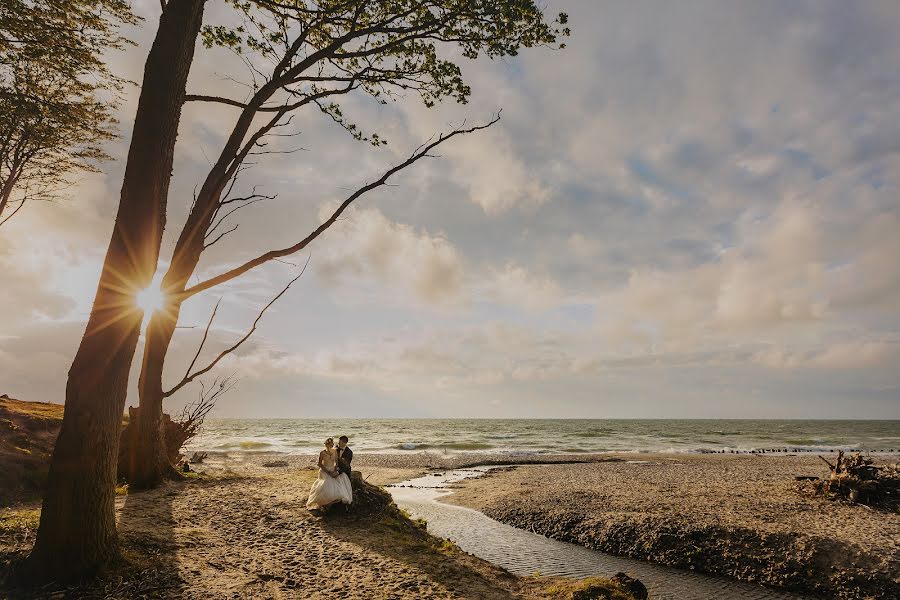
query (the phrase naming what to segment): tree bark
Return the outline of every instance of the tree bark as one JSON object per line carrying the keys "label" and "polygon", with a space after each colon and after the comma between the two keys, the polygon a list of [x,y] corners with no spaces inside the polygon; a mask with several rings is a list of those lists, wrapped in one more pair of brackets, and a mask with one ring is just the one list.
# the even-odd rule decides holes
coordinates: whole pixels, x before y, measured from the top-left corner
{"label": "tree bark", "polygon": [[214,210],[223,193],[226,179],[225,173],[227,161],[221,157],[217,164],[208,174],[176,243],[172,261],[162,281],[161,286],[167,299],[167,305],[153,314],[148,325],[138,389],[139,395],[139,426],[129,458],[129,484],[139,488],[156,488],[164,479],[180,476],[169,460],[163,431],[161,427],[164,395],[162,378],[165,360],[177,323],[183,301],[181,296],[198,264],[204,249],[205,235],[214,217]]}
{"label": "tree bark", "polygon": [[[139,393],[139,424],[137,436],[129,460],[129,483],[140,488],[150,488],[159,485],[166,477],[179,476],[169,460],[163,431],[161,427],[164,395],[162,377],[165,360],[178,320],[182,303],[180,297],[197,265],[203,251],[203,233],[208,229],[211,212],[202,209],[210,203],[211,197],[198,196],[198,200],[176,244],[172,262],[162,281],[162,288],[170,299],[165,308],[154,313],[148,325],[138,389]],[[217,201],[221,192],[221,187],[214,194],[213,198]],[[198,225],[198,217],[204,221]]]}
{"label": "tree bark", "polygon": [[0,186],[0,226],[7,220],[2,217],[8,206],[15,184],[18,179],[18,173],[16,167],[12,167],[5,181],[2,182],[2,186]]}
{"label": "tree bark", "polygon": [[36,542],[27,565],[29,572],[41,579],[67,579],[92,573],[118,555],[114,508],[114,491],[118,442],[127,389],[128,377],[139,336],[142,314],[135,304],[135,294],[150,283],[156,269],[164,226],[168,188],[171,176],[175,143],[188,74],[201,24],[204,0],[171,0],[167,3],[146,63],[116,220],[87,327],[69,372],[64,418],[51,463]]}
{"label": "tree bark", "polygon": [[162,375],[165,357],[174,332],[179,309],[167,306],[165,310],[157,311],[151,318],[147,330],[142,366],[138,384],[139,398],[135,436],[132,440],[129,455],[128,481],[130,486],[146,489],[156,487],[165,479],[178,476],[169,459],[162,423],[164,393],[162,387]]}

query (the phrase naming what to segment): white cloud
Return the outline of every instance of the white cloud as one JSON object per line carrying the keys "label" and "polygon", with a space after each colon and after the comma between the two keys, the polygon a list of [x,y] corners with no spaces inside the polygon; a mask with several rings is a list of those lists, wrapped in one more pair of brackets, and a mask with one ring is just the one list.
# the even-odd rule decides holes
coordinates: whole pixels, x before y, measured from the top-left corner
{"label": "white cloud", "polygon": [[454,141],[446,154],[453,159],[455,177],[468,191],[469,199],[483,209],[486,214],[494,216],[507,212],[515,207],[528,209],[539,207],[550,199],[551,191],[547,184],[541,181],[516,155],[516,149],[501,128],[494,127]]}
{"label": "white cloud", "polygon": [[[540,414],[548,404],[567,414],[601,414],[605,406],[621,406],[621,414],[655,415],[694,405],[714,395],[725,416],[760,407],[757,416],[767,416],[780,398],[795,404],[791,416],[815,414],[829,401],[839,417],[838,390],[896,418],[896,336],[900,329],[900,155],[897,151],[900,83],[885,75],[885,66],[900,63],[900,11],[896,3],[743,3],[725,8],[709,3],[596,3],[561,0],[574,25],[574,36],[563,53],[534,48],[506,61],[462,62],[473,92],[470,104],[421,108],[411,97],[383,108],[367,98],[348,100],[345,111],[364,128],[386,134],[391,144],[378,150],[353,142],[335,125],[312,110],[295,121],[303,136],[272,142],[282,149],[299,144],[311,151],[262,159],[240,184],[280,196],[241,214],[241,228],[203,257],[202,274],[212,274],[268,249],[293,244],[320,222],[320,203],[338,197],[438,131],[484,118],[503,107],[503,120],[489,130],[454,140],[440,149],[441,158],[419,163],[379,192],[370,195],[312,247],[311,272],[265,318],[257,339],[223,365],[249,375],[241,386],[255,401],[234,407],[235,414],[278,412],[300,388],[313,397],[381,398],[373,413],[426,398],[445,414]],[[112,227],[123,163],[107,164],[110,175],[81,183],[62,206],[32,206],[0,231],[0,303],[17,308],[0,315],[0,385],[32,397],[59,397]],[[163,260],[167,260],[192,194],[212,158],[236,113],[189,104],[180,131]],[[209,353],[240,334],[292,269],[280,264],[262,268],[185,306],[181,325],[203,325],[218,292],[226,295]],[[191,92],[244,94],[224,76],[243,77],[243,65],[225,53],[201,51],[191,73]],[[115,59],[117,71],[138,81],[159,8],[143,3],[149,17],[139,31],[140,46]],[[193,349],[195,330],[179,330],[171,361],[172,377]],[[127,138],[137,92],[131,89],[120,116]],[[124,158],[127,139],[112,152]]]}
{"label": "white cloud", "polygon": [[[365,208],[351,211],[347,218],[337,223],[324,236],[323,242],[316,252],[313,262],[317,275],[329,285],[336,287],[344,286],[357,290],[367,283],[377,283],[380,288],[373,293],[385,292],[397,301],[408,295],[430,305],[454,305],[462,298],[464,272],[462,259],[457,249],[442,235],[434,235],[405,224],[390,221],[377,209]],[[319,216],[325,216],[332,209],[325,207]]]}
{"label": "white cloud", "polygon": [[537,277],[522,266],[510,262],[498,269],[493,269],[487,279],[486,293],[502,304],[510,306],[520,306],[530,310],[538,311],[555,307],[563,300],[563,291],[557,282],[547,277]]}

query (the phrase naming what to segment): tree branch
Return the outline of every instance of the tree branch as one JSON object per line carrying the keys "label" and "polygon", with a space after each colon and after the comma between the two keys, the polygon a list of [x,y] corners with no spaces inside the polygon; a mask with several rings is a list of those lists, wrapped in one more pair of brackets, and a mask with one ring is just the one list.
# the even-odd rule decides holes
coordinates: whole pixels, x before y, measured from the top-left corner
{"label": "tree branch", "polygon": [[[289,282],[259,313],[254,321],[250,330],[240,339],[230,347],[220,353],[208,364],[203,368],[196,371],[192,374],[189,374],[190,369],[194,364],[196,360],[196,355],[185,376],[179,383],[169,390],[163,393],[164,398],[169,397],[198,377],[208,372],[212,369],[226,356],[230,354],[238,348],[251,337],[256,330],[259,322],[268,309],[282,296],[286,293],[291,286],[303,275],[309,263],[309,258],[308,258],[300,273]],[[204,334],[203,342],[205,342],[212,319],[215,314],[215,309]],[[198,349],[197,356],[201,350]]]}
{"label": "tree branch", "polygon": [[437,146],[458,135],[470,133],[490,127],[500,119],[500,112],[486,124],[465,129],[456,129],[445,135],[440,135],[435,141],[421,145],[403,162],[385,171],[379,179],[358,189],[344,200],[328,219],[302,240],[295,245],[281,249],[270,251],[226,272],[194,285],[184,290],[180,295],[180,300],[183,301],[196,294],[237,277],[250,270],[272,260],[299,252],[331,226],[352,202],[372,190],[385,185],[390,177],[421,159],[432,156],[428,153]]}
{"label": "tree branch", "polygon": [[24,205],[27,199],[23,198],[15,210],[14,210],[0,222],[0,226],[4,225],[7,221],[11,219]]}

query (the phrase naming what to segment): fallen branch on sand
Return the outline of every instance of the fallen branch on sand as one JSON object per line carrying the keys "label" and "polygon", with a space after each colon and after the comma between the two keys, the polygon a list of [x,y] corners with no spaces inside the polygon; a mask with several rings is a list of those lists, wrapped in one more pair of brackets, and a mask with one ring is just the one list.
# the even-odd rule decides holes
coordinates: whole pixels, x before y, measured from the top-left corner
{"label": "fallen branch on sand", "polygon": [[824,457],[819,456],[828,466],[831,472],[829,477],[817,483],[815,492],[831,499],[845,500],[850,502],[879,508],[894,512],[900,511],[900,464],[875,466],[873,459],[860,453],[845,456],[843,451],[839,451],[834,465]]}

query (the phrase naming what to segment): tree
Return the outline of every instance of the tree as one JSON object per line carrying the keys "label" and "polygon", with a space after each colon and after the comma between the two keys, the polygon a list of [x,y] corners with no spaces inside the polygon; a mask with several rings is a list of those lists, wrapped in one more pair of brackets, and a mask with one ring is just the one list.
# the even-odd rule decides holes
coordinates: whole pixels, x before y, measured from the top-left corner
{"label": "tree", "polygon": [[136,293],[148,286],[157,267],[177,133],[186,83],[202,21],[204,0],[170,0],[164,7],[155,38],[147,58],[122,187],[118,211],[86,329],[69,372],[63,422],[52,457],[35,546],[25,566],[26,573],[42,579],[65,579],[85,575],[105,565],[118,554],[114,507],[114,493],[117,450],[130,368],[139,336],[142,314],[135,302]]}
{"label": "tree", "polygon": [[222,274],[187,287],[204,250],[234,229],[225,229],[223,223],[237,211],[263,198],[259,195],[231,196],[235,183],[249,156],[264,154],[265,138],[290,121],[290,116],[307,105],[317,108],[359,140],[378,146],[385,142],[378,134],[366,134],[346,117],[336,99],[358,91],[384,103],[402,93],[416,94],[428,107],[448,97],[464,104],[470,93],[457,63],[440,57],[439,45],[457,46],[466,58],[514,56],[523,47],[557,44],[557,37],[568,35],[565,14],[550,24],[532,0],[398,0],[384,3],[364,0],[334,0],[323,2],[260,0],[253,2],[231,0],[231,4],[245,16],[243,26],[205,26],[203,34],[205,45],[228,47],[241,56],[254,76],[247,99],[188,94],[187,100],[225,104],[240,111],[230,134],[197,193],[161,285],[167,306],[153,314],[148,325],[139,386],[139,438],[129,467],[132,486],[155,487],[172,470],[165,457],[165,447],[160,426],[163,400],[215,366],[224,353],[203,368],[186,374],[178,384],[165,391],[161,373],[184,300],[268,262],[301,251],[328,229],[351,203],[369,191],[385,184],[391,176],[428,155],[435,147],[460,134],[470,133],[494,124],[456,129],[422,145],[405,160],[347,197],[332,215],[305,237],[290,247],[271,250]]}
{"label": "tree", "polygon": [[119,25],[136,23],[128,3],[122,0],[5,0],[0,6],[0,225],[4,224],[30,200],[54,200],[77,171],[97,172],[97,163],[108,158],[101,145],[115,136],[115,121],[111,114],[123,82],[109,71],[101,56],[105,50],[122,48],[127,42],[118,32]]}

